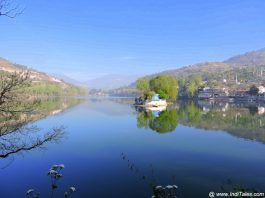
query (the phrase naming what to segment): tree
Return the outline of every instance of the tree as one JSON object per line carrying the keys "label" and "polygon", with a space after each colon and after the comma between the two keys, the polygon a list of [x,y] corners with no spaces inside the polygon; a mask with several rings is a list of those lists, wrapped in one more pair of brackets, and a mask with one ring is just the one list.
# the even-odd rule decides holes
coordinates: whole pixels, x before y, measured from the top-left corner
{"label": "tree", "polygon": [[19,5],[12,2],[12,0],[0,0],[0,16],[5,16],[10,18],[14,18],[19,15],[23,12],[23,8],[22,10]]}
{"label": "tree", "polygon": [[201,86],[202,84],[202,77],[197,75],[192,75],[191,80],[194,81],[197,86]]}
{"label": "tree", "polygon": [[176,100],[176,98],[178,94],[178,85],[177,80],[173,77],[166,75],[160,75],[156,77],[151,79],[150,82],[150,90],[151,90],[161,95],[160,96],[160,97],[165,99]]}
{"label": "tree", "polygon": [[143,91],[141,92],[146,92],[150,90],[149,81],[149,79],[147,78],[141,78],[137,80],[137,85],[136,85],[138,90]]}
{"label": "tree", "polygon": [[187,86],[187,92],[190,97],[192,97],[196,94],[198,87],[194,81],[191,81]]}
{"label": "tree", "polygon": [[191,79],[188,84],[187,87],[187,91],[189,96],[192,97],[196,94],[198,89],[202,84],[202,78],[200,76],[196,75],[192,75],[191,78]]}
{"label": "tree", "polygon": [[185,87],[185,80],[184,79],[180,79],[178,82],[179,87],[180,89],[184,89]]}
{"label": "tree", "polygon": [[17,99],[19,94],[19,90],[30,85],[30,83],[29,76],[27,72],[15,73],[9,73],[5,72],[0,74],[0,81],[1,79],[0,86],[0,107],[2,107],[4,105],[14,106],[13,102],[16,102]]}
{"label": "tree", "polygon": [[[29,76],[28,76],[27,72],[16,73],[12,73],[0,72],[0,121],[0,158],[5,158],[13,154],[20,153],[24,151],[28,151],[33,149],[42,147],[45,143],[50,142],[59,141],[62,137],[64,133],[63,127],[55,128],[48,132],[43,135],[37,135],[37,132],[41,130],[33,125],[28,124],[33,121],[33,111],[39,103],[34,100],[29,100],[28,96],[24,95],[22,91],[24,87],[30,86]],[[34,115],[36,115],[36,111],[34,111]]]}

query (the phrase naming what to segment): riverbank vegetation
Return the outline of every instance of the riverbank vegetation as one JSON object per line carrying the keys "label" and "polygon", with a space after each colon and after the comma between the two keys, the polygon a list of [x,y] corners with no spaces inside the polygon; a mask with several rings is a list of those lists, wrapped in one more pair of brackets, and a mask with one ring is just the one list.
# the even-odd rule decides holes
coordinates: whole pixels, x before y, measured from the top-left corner
{"label": "riverbank vegetation", "polygon": [[137,89],[141,91],[142,95],[144,95],[144,97],[149,98],[155,94],[155,93],[159,94],[162,99],[164,99],[175,100],[178,94],[178,83],[176,79],[170,76],[166,75],[160,75],[158,76],[150,79],[146,78],[141,78],[137,80]]}

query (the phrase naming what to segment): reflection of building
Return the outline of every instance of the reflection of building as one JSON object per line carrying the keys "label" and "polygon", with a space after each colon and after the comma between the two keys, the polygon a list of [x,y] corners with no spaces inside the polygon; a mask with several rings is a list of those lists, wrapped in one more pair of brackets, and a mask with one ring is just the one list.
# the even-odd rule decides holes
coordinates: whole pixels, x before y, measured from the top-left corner
{"label": "reflection of building", "polygon": [[197,103],[198,107],[200,107],[204,112],[208,112],[212,110],[216,110],[224,112],[228,110],[229,108],[229,103],[225,102],[216,101],[212,100],[198,100]]}

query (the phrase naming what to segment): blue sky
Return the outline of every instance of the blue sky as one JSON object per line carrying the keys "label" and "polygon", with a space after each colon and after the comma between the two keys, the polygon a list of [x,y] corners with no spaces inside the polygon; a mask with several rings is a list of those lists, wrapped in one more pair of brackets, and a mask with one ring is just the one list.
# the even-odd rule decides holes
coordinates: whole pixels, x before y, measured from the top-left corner
{"label": "blue sky", "polygon": [[23,14],[14,19],[0,17],[0,56],[21,64],[28,65],[39,70],[51,73],[60,73],[82,81],[107,74],[138,74],[143,75],[205,61],[219,61],[240,53],[265,47],[265,0],[259,0],[147,0],[81,0],[69,1],[54,0],[50,1],[44,0],[14,0],[26,8]]}

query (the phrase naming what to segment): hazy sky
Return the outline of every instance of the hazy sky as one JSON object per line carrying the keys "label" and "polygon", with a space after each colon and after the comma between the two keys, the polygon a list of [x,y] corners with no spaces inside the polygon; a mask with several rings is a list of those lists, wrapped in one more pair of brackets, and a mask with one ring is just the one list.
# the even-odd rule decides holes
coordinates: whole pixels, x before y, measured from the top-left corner
{"label": "hazy sky", "polygon": [[15,62],[28,65],[39,70],[51,73],[61,73],[79,80],[84,80],[110,73],[115,74],[146,74],[204,61],[222,60],[236,54],[265,47],[265,0],[259,0],[138,0],[44,0],[13,0],[21,3],[22,7],[26,7],[24,13],[15,19],[0,17],[0,56],[11,60]]}

